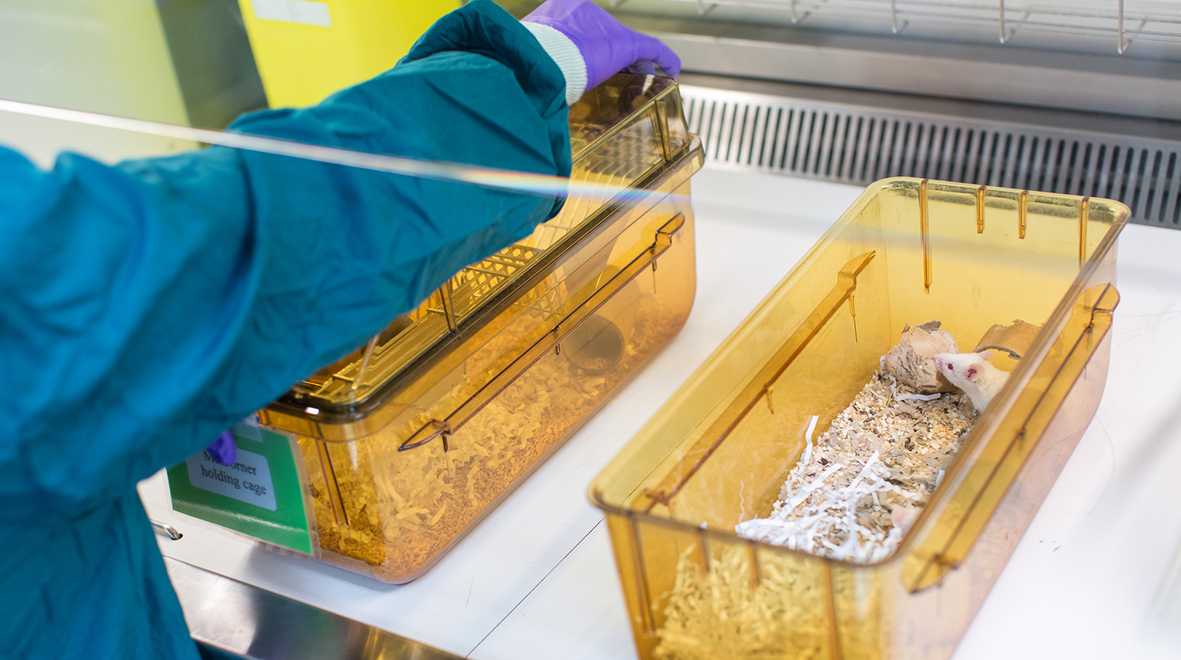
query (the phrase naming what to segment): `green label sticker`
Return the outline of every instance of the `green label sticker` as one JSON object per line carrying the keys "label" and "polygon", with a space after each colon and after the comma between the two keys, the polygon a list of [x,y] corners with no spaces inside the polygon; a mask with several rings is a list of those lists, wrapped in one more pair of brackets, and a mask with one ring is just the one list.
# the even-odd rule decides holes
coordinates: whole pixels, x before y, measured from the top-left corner
{"label": "green label sticker", "polygon": [[274,544],[307,554],[313,554],[310,522],[307,513],[294,441],[286,436],[243,422],[233,430],[237,452],[236,463],[231,466],[220,465],[204,451],[167,470],[173,509],[177,511]]}

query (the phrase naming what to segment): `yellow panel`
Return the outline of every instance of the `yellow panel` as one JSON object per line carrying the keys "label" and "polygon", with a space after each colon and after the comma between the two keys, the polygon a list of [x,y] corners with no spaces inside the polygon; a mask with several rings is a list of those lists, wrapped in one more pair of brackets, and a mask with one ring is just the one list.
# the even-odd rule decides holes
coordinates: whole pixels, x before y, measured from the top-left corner
{"label": "yellow panel", "polygon": [[317,103],[334,92],[372,77],[392,67],[439,17],[459,7],[459,0],[251,0],[239,0],[260,75],[271,107],[305,106]]}

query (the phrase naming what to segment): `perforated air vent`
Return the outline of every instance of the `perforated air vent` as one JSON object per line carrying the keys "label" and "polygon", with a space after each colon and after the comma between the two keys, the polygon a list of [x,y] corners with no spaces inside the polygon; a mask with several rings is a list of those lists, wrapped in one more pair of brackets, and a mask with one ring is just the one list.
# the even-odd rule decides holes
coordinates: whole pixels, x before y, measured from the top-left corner
{"label": "perforated air vent", "polygon": [[860,185],[891,176],[909,176],[1116,199],[1129,206],[1137,223],[1181,228],[1181,143],[987,121],[816,102],[685,85],[681,87],[691,132],[700,135],[710,162]]}

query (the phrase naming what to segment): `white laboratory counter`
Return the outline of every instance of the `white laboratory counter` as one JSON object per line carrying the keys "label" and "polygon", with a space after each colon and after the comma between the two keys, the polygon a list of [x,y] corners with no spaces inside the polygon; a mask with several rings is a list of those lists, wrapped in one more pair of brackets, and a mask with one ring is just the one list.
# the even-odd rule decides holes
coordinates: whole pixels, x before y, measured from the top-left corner
{"label": "white laboratory counter", "polygon": [[[692,179],[699,255],[696,304],[682,332],[620,393],[421,579],[403,586],[386,585],[335,568],[257,547],[246,539],[171,512],[160,474],[140,485],[151,518],[174,525],[185,535],[179,541],[159,540],[165,555],[462,656],[483,660],[574,659],[631,659],[636,656],[603,516],[585,498],[589,482],[812,245],[860,192],[859,188],[766,174],[706,168]],[[1118,260],[1119,307],[1116,312],[1109,379],[1098,413],[956,652],[955,660],[1074,658],[1181,658],[1181,231],[1130,225],[1122,235]]]}

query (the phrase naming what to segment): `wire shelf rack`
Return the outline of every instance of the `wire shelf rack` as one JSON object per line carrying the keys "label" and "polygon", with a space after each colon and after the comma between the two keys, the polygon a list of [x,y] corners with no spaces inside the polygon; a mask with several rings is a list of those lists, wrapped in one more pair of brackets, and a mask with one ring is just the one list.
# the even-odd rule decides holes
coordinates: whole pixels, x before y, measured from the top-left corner
{"label": "wire shelf rack", "polygon": [[[658,137],[650,124],[640,122],[623,130],[595,150],[594,157],[577,165],[573,178],[592,188],[599,187],[604,196],[570,196],[559,216],[537,226],[529,237],[461,270],[416,310],[398,320],[370,341],[363,354],[369,357],[344,360],[338,367],[307,380],[312,396],[323,396],[334,390],[345,389],[356,394],[368,389],[366,373],[387,373],[393,364],[419,352],[443,332],[454,329],[458,319],[471,312],[526,270],[545,253],[595,213],[612,193],[625,189],[662,162]],[[564,274],[560,269],[520,295],[514,307],[536,318],[545,318],[561,312],[568,296]],[[602,270],[611,251],[610,246],[595,258],[595,269]],[[579,134],[578,138],[588,142],[596,136]],[[584,134],[593,130],[583,127]]]}
{"label": "wire shelf rack", "polygon": [[[818,19],[839,18],[875,23],[884,31],[900,34],[918,27],[933,28],[962,28],[991,30],[1001,44],[1009,43],[1016,35],[1027,32],[1104,39],[1119,54],[1125,53],[1134,42],[1181,44],[1181,2],[1115,0],[1044,0],[1040,2],[960,0],[659,0],[665,4],[694,5],[701,16],[707,16],[719,8],[733,8],[737,11],[771,11],[784,14],[793,24],[815,23]],[[620,7],[634,0],[609,0],[612,7]]]}

